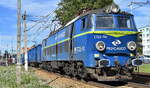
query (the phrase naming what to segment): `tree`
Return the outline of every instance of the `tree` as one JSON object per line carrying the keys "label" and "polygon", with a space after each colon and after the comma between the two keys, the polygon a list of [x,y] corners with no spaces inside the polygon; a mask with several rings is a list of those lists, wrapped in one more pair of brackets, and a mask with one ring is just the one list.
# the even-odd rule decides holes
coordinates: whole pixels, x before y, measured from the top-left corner
{"label": "tree", "polygon": [[59,9],[55,10],[56,15],[56,19],[60,22],[61,25],[67,24],[66,23],[74,18],[78,15],[84,10],[92,10],[100,8],[102,8],[113,3],[113,0],[60,0],[62,1],[58,4],[58,8]]}

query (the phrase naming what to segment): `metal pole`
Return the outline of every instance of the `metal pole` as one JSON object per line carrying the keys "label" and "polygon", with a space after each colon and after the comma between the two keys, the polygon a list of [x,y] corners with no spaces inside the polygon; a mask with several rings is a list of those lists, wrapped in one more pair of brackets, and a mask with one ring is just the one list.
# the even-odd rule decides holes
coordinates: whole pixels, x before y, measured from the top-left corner
{"label": "metal pole", "polygon": [[133,14],[133,6],[131,4],[130,8],[131,12],[129,13]]}
{"label": "metal pole", "polygon": [[17,60],[16,73],[16,77],[17,79],[16,80],[19,85],[21,81],[21,72],[20,59],[21,45],[21,0],[17,0],[17,7],[18,5],[17,10],[17,18],[18,16],[17,25]]}
{"label": "metal pole", "polygon": [[25,55],[24,59],[25,57],[25,71],[28,71],[28,59],[27,55],[28,57],[27,52],[27,31],[26,18],[26,11],[25,11],[23,16],[24,26],[24,45]]}
{"label": "metal pole", "polygon": [[7,44],[7,48],[6,59],[6,66],[8,66],[8,46]]}
{"label": "metal pole", "polygon": [[11,44],[11,55],[13,55],[13,39],[12,37]]}

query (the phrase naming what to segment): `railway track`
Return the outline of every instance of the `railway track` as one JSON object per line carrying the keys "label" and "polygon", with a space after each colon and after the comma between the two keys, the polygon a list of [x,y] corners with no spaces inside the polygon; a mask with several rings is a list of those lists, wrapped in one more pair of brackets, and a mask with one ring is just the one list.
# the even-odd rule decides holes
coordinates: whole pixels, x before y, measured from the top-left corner
{"label": "railway track", "polygon": [[101,83],[100,81],[100,83],[94,82],[90,82],[88,83],[94,86],[100,87],[101,88],[101,87],[104,88],[150,88],[150,86],[148,85],[141,84],[132,82],[122,82],[118,81],[120,82],[105,82]]}
{"label": "railway track", "polygon": [[147,85],[138,83],[132,82],[128,82],[127,86],[126,84],[127,87],[136,88],[150,88],[150,85]]}
{"label": "railway track", "polygon": [[[57,79],[62,78],[62,77],[76,81],[84,84],[90,85],[97,88],[150,88],[150,85],[147,85],[143,83],[133,81],[136,79],[128,81],[124,82],[126,81],[118,81],[104,82],[100,82],[93,80],[92,81],[90,80],[91,81],[80,80],[76,78],[68,76],[63,74],[51,72],[46,71],[46,70],[39,69],[37,70],[41,70],[50,74],[50,75],[53,74],[57,75],[58,77],[52,80],[48,80],[48,81],[44,83],[49,84],[52,82],[57,81]],[[136,77],[139,75],[135,76]],[[75,86],[74,88],[76,88]],[[85,86],[84,88],[86,88]]]}
{"label": "railway track", "polygon": [[137,72],[135,72],[131,75],[143,76],[146,77],[150,77],[150,73]]}
{"label": "railway track", "polygon": [[[87,81],[81,80],[75,79],[75,80],[83,82],[97,87],[104,88],[117,88],[115,87],[119,88],[123,88],[121,87],[125,88],[123,87],[128,88],[150,88],[150,74],[144,73],[134,73],[133,76],[133,80],[123,81],[115,81],[105,82],[91,81],[85,82]],[[72,77],[66,76],[67,78],[71,78]]]}
{"label": "railway track", "polygon": [[131,81],[138,83],[145,84],[146,85],[150,85],[150,74],[148,73],[141,73],[137,72],[132,74],[133,78],[133,80]]}

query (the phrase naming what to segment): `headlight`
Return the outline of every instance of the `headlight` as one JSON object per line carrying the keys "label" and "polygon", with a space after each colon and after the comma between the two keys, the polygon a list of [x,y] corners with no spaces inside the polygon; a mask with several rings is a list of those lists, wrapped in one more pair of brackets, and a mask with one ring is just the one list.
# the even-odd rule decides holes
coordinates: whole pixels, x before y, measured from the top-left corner
{"label": "headlight", "polygon": [[133,59],[132,62],[133,67],[134,66],[138,66],[142,65],[143,61],[142,63],[142,60],[137,59]]}
{"label": "headlight", "polygon": [[98,41],[96,44],[96,46],[97,50],[102,51],[104,51],[105,47],[105,43],[102,41]]}
{"label": "headlight", "polygon": [[129,50],[134,51],[136,48],[136,43],[133,41],[129,41],[131,42],[128,42],[127,46]]}
{"label": "headlight", "polygon": [[112,8],[112,12],[117,13],[118,13],[120,9],[118,8]]}

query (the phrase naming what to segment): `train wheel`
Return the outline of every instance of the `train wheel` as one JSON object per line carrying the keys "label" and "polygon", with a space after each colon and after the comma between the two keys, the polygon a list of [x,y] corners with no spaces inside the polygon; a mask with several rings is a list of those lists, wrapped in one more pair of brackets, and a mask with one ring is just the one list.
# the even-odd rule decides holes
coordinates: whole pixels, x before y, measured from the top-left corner
{"label": "train wheel", "polygon": [[82,63],[80,61],[77,65],[77,73],[80,79],[84,79],[86,76],[85,68],[84,67]]}
{"label": "train wheel", "polygon": [[70,75],[70,67],[68,63],[65,63],[64,71],[66,75]]}
{"label": "train wheel", "polygon": [[70,69],[71,75],[72,77],[76,77],[77,75],[77,67],[75,63],[69,63],[71,64]]}

